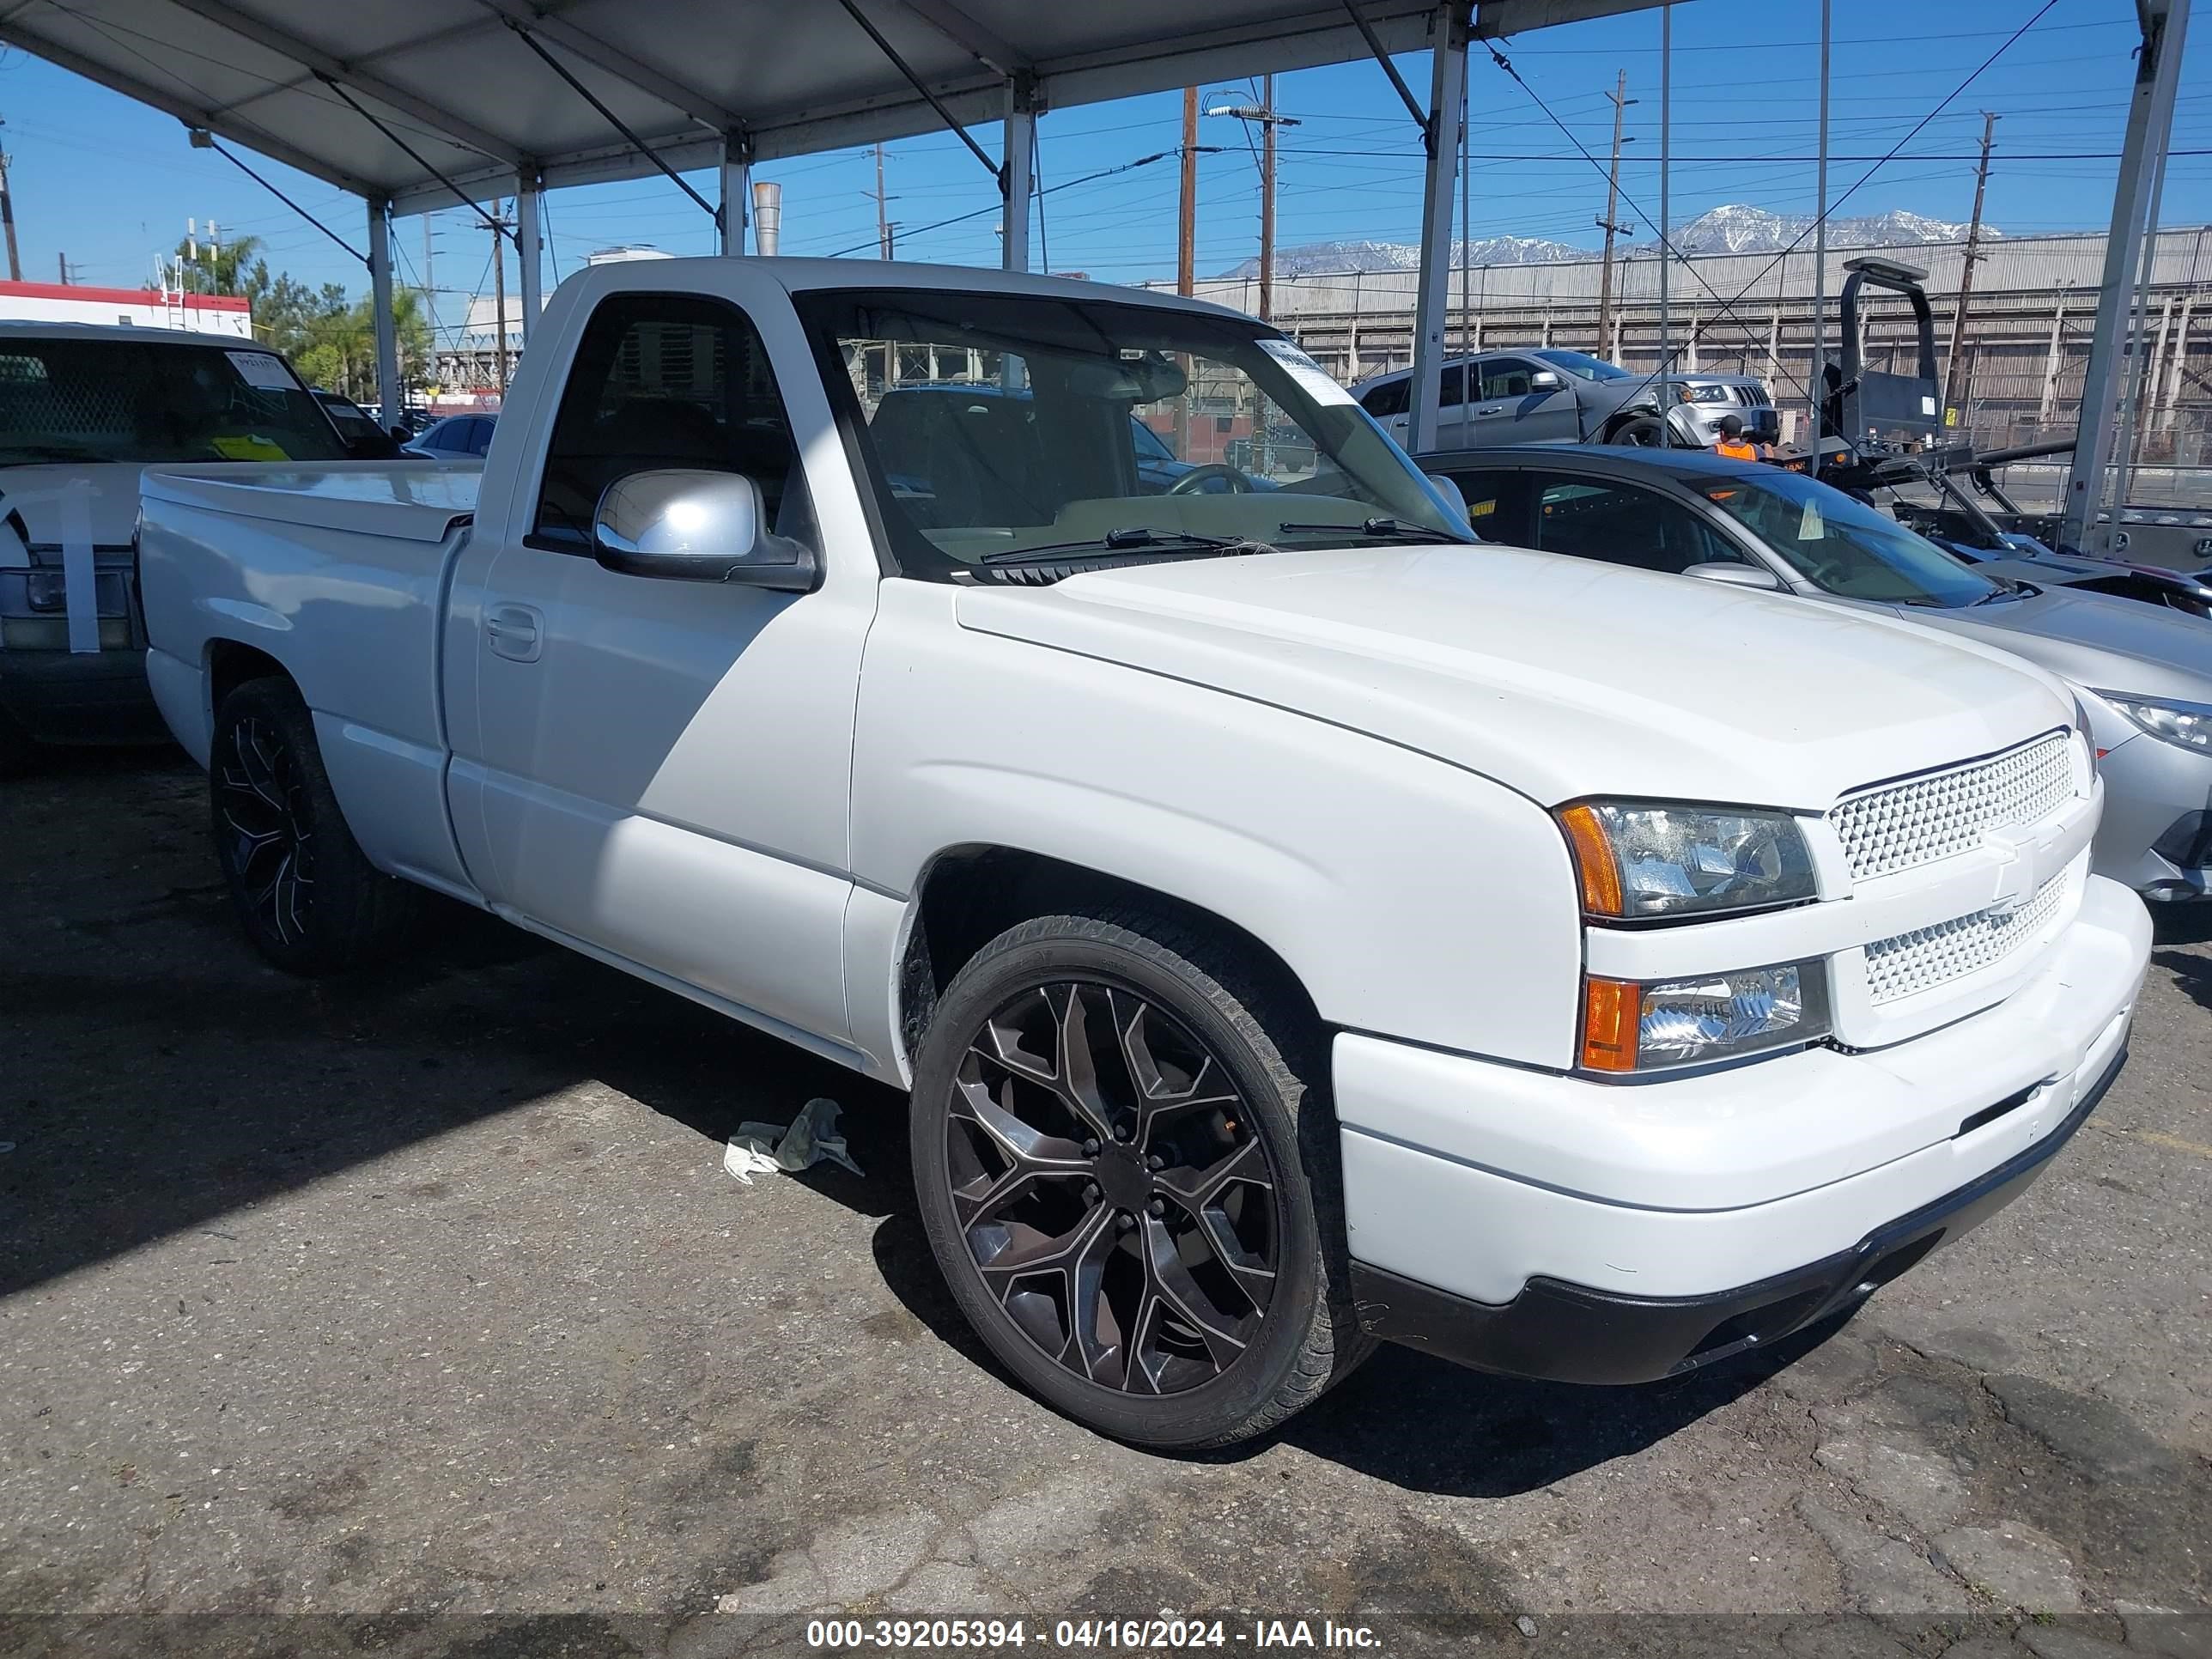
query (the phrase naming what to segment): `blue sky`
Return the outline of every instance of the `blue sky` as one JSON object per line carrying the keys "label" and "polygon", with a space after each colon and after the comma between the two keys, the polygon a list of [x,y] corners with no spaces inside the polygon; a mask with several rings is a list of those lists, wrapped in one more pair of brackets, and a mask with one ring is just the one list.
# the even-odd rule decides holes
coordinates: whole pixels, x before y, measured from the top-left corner
{"label": "blue sky", "polygon": [[[76,281],[137,286],[191,216],[263,238],[271,264],[307,281],[364,285],[362,266],[214,154],[190,149],[178,123],[11,49],[0,53],[0,100],[26,277],[52,281],[64,253]],[[1844,215],[1902,208],[1962,221],[1969,212],[1981,109],[2000,113],[1987,219],[2011,234],[2104,226],[2132,70],[2133,0],[2063,0],[1836,211]],[[1723,202],[1804,212],[1814,207],[1818,11],[1811,0],[1689,0],[1675,9],[1674,217],[1679,222]],[[1278,235],[1284,245],[1327,240],[1415,240],[1421,186],[1419,139],[1377,66],[1362,62],[1278,77],[1277,106],[1302,123],[1283,131]],[[1040,173],[1049,188],[1040,219],[1050,268],[1129,281],[1174,274],[1177,181],[1172,158],[1074,184],[1177,143],[1179,93],[1051,112],[1040,121]],[[2037,0],[1954,0],[1942,8],[1838,7],[1831,149],[1837,157],[1883,155],[2037,9]],[[1517,234],[1595,246],[1605,183],[1529,97],[1479,50],[1471,60],[1474,234]],[[1601,158],[1610,142],[1609,90],[1625,69],[1632,98],[1624,190],[1650,214],[1657,212],[1659,15],[1650,11],[1526,36],[1504,48],[1538,96]],[[902,258],[996,262],[995,213],[924,228],[994,203],[990,177],[949,134],[893,143],[886,169]],[[710,223],[674,186],[658,178],[554,193],[546,215],[555,274],[567,272],[593,247],[646,241],[679,253],[712,251]],[[784,183],[785,252],[828,254],[873,249],[872,152],[861,150],[765,165],[758,175]],[[1199,271],[1230,269],[1257,249],[1258,173],[1241,123],[1202,120],[1200,200]],[[2163,213],[2168,225],[2212,221],[2212,17],[2203,17],[2185,56]],[[459,210],[429,216],[430,269],[446,325],[458,321],[466,294],[489,289],[489,233]],[[361,204],[329,186],[269,162],[267,175],[362,246]],[[402,282],[423,281],[424,223],[407,219],[396,234]],[[1831,197],[1857,183],[1870,162],[1832,163]],[[1418,55],[1399,60],[1408,82],[1425,90],[1427,62]],[[1207,101],[1252,95],[1243,83],[1211,83]],[[1875,33],[1877,17],[1893,19],[1893,38]]]}

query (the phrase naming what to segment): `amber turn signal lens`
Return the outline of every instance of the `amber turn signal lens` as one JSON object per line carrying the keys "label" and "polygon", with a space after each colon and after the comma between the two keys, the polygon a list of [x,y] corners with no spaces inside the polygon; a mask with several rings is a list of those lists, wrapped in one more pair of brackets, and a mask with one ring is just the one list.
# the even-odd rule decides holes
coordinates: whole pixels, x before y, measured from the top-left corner
{"label": "amber turn signal lens", "polygon": [[1580,1065],[1586,1071],[1623,1073],[1635,1070],[1638,1049],[1642,988],[1638,984],[1593,977],[1586,978]]}
{"label": "amber turn signal lens", "polygon": [[1568,837],[1578,873],[1584,913],[1592,915],[1618,916],[1623,914],[1623,897],[1618,865],[1607,836],[1592,805],[1577,804],[1560,810],[1557,815]]}

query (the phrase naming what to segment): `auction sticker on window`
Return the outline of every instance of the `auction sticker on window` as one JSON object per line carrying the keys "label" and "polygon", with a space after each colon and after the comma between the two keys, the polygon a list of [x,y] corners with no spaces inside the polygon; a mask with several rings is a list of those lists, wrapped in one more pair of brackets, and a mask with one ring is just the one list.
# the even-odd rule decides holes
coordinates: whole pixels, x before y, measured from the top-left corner
{"label": "auction sticker on window", "polygon": [[270,353],[248,350],[229,350],[225,354],[234,368],[247,384],[258,389],[288,391],[295,389],[297,384],[283,359]]}
{"label": "auction sticker on window", "polygon": [[1324,405],[1352,404],[1354,400],[1316,362],[1290,342],[1277,337],[1260,340],[1261,349],[1283,367],[1308,394]]}

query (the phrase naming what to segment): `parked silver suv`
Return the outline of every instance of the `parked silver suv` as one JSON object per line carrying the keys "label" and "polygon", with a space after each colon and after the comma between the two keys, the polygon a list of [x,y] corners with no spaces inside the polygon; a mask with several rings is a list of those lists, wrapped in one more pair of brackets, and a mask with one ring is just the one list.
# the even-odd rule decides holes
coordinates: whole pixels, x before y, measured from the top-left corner
{"label": "parked silver suv", "polygon": [[[1721,417],[1734,413],[1754,441],[1778,441],[1780,423],[1765,386],[1754,376],[1678,372],[1665,381],[1663,420],[1660,380],[1577,351],[1543,348],[1492,352],[1447,362],[1443,372],[1437,447],[1444,449],[1550,441],[1589,442],[1656,447],[1668,440],[1676,447],[1706,448],[1717,440]],[[1411,370],[1377,376],[1352,387],[1354,397],[1403,444],[1408,436]]]}

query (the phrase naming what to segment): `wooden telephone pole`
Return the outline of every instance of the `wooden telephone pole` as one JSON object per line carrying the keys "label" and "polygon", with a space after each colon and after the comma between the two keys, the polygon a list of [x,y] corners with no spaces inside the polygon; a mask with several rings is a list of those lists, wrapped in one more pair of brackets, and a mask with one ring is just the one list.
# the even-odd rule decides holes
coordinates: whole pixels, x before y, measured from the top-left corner
{"label": "wooden telephone pole", "polygon": [[1595,356],[1605,356],[1608,349],[1613,306],[1613,276],[1616,234],[1631,228],[1617,223],[1619,168],[1625,141],[1622,130],[1625,108],[1638,101],[1626,96],[1626,71],[1620,72],[1616,92],[1607,95],[1615,109],[1606,212],[1595,222],[1604,234]]}
{"label": "wooden telephone pole", "polygon": [[9,171],[13,158],[0,149],[0,225],[3,225],[8,263],[8,276],[10,281],[20,281],[21,277],[15,224],[13,210]]}
{"label": "wooden telephone pole", "polygon": [[1194,293],[1194,255],[1197,173],[1198,88],[1190,86],[1184,90],[1180,165],[1179,237],[1177,294],[1188,297]]}
{"label": "wooden telephone pole", "polygon": [[1945,394],[1946,410],[1958,410],[1966,395],[1965,343],[1969,305],[1976,265],[1984,256],[1979,247],[1985,191],[1990,167],[1995,121],[2000,117],[1984,110],[1984,130],[1982,137],[1975,194],[1967,238],[1963,252],[1960,283],[1949,352]]}

